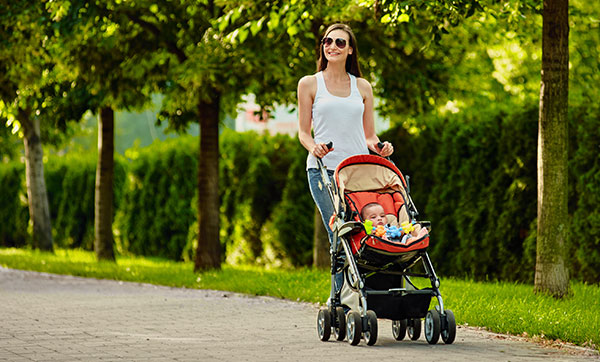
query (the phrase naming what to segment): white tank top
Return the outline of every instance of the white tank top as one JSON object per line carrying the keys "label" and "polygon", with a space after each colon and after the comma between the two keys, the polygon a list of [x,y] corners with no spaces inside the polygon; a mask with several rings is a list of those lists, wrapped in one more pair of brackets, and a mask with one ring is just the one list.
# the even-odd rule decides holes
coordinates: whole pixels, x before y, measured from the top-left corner
{"label": "white tank top", "polygon": [[[333,142],[334,151],[327,154],[322,160],[327,169],[334,170],[342,160],[350,156],[369,153],[367,147],[363,124],[364,102],[358,89],[356,77],[349,73],[351,88],[349,97],[341,97],[333,95],[327,90],[322,71],[316,73],[317,89],[312,108],[312,118],[315,143],[324,143]],[[318,167],[315,155],[309,154],[307,160],[307,169]]]}

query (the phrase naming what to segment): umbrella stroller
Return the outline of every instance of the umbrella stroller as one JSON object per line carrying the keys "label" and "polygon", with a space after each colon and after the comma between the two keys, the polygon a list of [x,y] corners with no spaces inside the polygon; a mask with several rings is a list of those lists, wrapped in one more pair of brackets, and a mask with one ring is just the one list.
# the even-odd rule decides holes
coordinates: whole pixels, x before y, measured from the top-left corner
{"label": "umbrella stroller", "polygon": [[[440,336],[447,345],[455,340],[456,324],[452,311],[445,309],[439,288],[440,284],[428,254],[430,222],[416,220],[418,212],[410,196],[409,184],[397,167],[388,159],[373,155],[360,155],[350,157],[341,162],[335,172],[335,183],[330,182],[326,169],[319,158],[318,165],[335,210],[329,224],[334,235],[331,247],[331,292],[327,307],[320,309],[317,320],[318,337],[323,341],[328,341],[333,330],[336,340],[348,339],[349,344],[357,345],[363,336],[369,346],[375,344],[378,335],[377,318],[392,319],[392,332],[395,340],[403,340],[407,333],[412,341],[419,339],[421,332],[421,319],[425,317],[424,330],[426,339],[429,344],[437,343]],[[384,207],[388,223],[384,231],[371,229],[369,223],[362,219],[361,211],[364,206],[374,201]],[[430,287],[419,288],[411,281],[411,277],[429,279]],[[340,272],[343,276],[344,282],[341,288],[335,288],[335,278]],[[432,297],[437,298],[437,305],[429,311]],[[406,237],[411,230],[416,231],[416,237]]]}

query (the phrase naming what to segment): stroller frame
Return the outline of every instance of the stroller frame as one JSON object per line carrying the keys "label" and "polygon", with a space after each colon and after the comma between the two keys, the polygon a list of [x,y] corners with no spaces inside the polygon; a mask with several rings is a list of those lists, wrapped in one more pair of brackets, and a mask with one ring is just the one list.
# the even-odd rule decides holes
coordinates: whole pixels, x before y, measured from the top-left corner
{"label": "stroller frame", "polygon": [[[364,230],[363,224],[353,220],[348,221],[344,205],[344,195],[339,195],[340,191],[337,184],[330,180],[327,170],[321,159],[317,158],[318,168],[323,182],[333,206],[335,218],[332,226],[333,238],[330,248],[331,268],[331,281],[330,296],[327,308],[320,309],[316,327],[321,341],[328,341],[332,327],[337,340],[343,340],[347,335],[349,344],[357,345],[364,336],[368,345],[374,345],[377,339],[377,314],[368,308],[368,297],[392,301],[403,311],[397,311],[387,315],[393,318],[392,331],[396,340],[403,340],[407,330],[410,338],[415,341],[420,337],[421,327],[421,318],[425,317],[425,336],[429,344],[437,344],[440,334],[445,344],[452,344],[455,338],[456,326],[452,311],[446,310],[439,290],[440,282],[426,249],[417,250],[414,256],[404,262],[387,264],[380,268],[367,268],[363,265],[359,265],[355,259],[348,238],[353,233]],[[358,292],[359,298],[358,311],[352,309],[346,314],[340,298],[340,292],[336,292],[336,274],[347,268],[348,275],[346,281],[351,289]],[[367,286],[366,277],[379,274],[400,278],[400,287],[384,288],[371,288]],[[409,177],[405,175],[406,183],[406,206],[411,221],[415,220],[419,214],[410,195]],[[429,278],[432,288],[417,289],[409,277]],[[414,273],[410,271],[420,260],[426,273]],[[437,298],[437,304],[434,309],[427,311],[432,297]],[[412,301],[420,305],[416,308],[403,308]],[[422,226],[431,226],[429,221],[421,221]],[[383,312],[383,319],[387,313]]]}

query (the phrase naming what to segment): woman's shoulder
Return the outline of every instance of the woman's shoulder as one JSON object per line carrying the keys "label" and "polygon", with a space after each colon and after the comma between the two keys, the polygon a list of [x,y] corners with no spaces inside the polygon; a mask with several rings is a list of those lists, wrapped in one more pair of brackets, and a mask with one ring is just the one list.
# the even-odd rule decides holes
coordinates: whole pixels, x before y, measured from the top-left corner
{"label": "woman's shoulder", "polygon": [[313,75],[307,75],[301,78],[298,83],[299,87],[301,85],[307,86],[308,85],[316,85],[317,83],[317,75],[315,74],[311,74]]}
{"label": "woman's shoulder", "polygon": [[357,81],[357,87],[363,98],[370,96],[372,96],[373,90],[372,92],[372,87],[369,81],[364,78],[360,77],[356,77]]}
{"label": "woman's shoulder", "polygon": [[372,88],[370,82],[364,78],[360,77],[356,77],[357,81],[357,86],[366,90],[366,89],[370,89]]}
{"label": "woman's shoulder", "polygon": [[301,78],[298,83],[298,90],[301,91],[308,91],[312,93],[316,92],[317,85],[317,81],[316,74],[312,74],[314,75],[307,75]]}

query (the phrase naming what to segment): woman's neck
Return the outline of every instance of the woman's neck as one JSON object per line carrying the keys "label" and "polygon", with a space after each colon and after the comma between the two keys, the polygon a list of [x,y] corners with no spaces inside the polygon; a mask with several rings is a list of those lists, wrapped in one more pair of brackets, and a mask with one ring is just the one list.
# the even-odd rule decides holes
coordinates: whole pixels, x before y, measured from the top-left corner
{"label": "woman's neck", "polygon": [[327,68],[323,69],[323,73],[327,75],[328,79],[334,80],[338,80],[347,79],[347,73],[345,68],[345,64],[334,64],[328,63]]}

